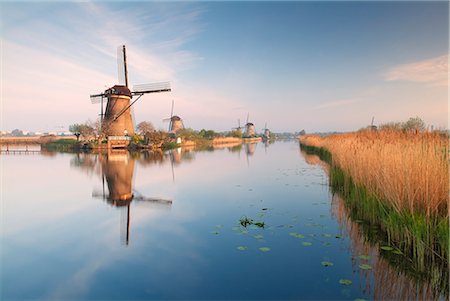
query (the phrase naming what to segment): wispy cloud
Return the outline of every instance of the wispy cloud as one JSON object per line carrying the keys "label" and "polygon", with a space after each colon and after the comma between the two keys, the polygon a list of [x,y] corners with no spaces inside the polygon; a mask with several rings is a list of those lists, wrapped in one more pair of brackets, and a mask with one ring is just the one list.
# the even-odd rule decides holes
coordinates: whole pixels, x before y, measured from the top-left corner
{"label": "wispy cloud", "polygon": [[312,108],[315,109],[320,109],[333,108],[345,106],[356,103],[361,101],[361,99],[359,98],[352,98],[348,99],[344,99],[333,101],[323,103]]}
{"label": "wispy cloud", "polygon": [[[37,18],[29,12],[24,17],[27,21],[26,27],[19,22],[3,21],[7,30],[2,32],[3,84],[3,126],[7,129],[19,128],[42,131],[51,130],[52,125],[85,120],[89,118],[96,118],[97,110],[93,108],[89,101],[89,94],[98,92],[117,83],[116,49],[118,45],[127,44],[130,81],[130,85],[159,81],[170,80],[175,87],[180,72],[193,67],[202,57],[184,47],[201,29],[198,19],[202,12],[201,6],[190,4],[173,6],[169,9],[160,3],[152,3],[152,9],[142,10],[142,6],[117,6],[89,2],[56,7],[53,15],[43,18]],[[10,16],[22,11],[21,5],[8,7]],[[23,118],[13,118],[19,114]]]}
{"label": "wispy cloud", "polygon": [[384,78],[388,81],[405,81],[416,82],[426,84],[433,86],[448,86],[448,55],[443,55],[437,57],[412,63],[399,65],[392,68],[385,74]]}

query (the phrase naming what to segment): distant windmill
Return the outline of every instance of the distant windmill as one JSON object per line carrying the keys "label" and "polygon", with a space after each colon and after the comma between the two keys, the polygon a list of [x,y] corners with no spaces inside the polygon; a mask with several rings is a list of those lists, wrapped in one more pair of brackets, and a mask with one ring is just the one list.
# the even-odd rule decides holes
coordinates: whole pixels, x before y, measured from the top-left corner
{"label": "distant windmill", "polygon": [[270,139],[270,131],[267,127],[267,121],[265,124],[265,128],[263,129],[264,133],[263,135],[263,139],[268,140]]}
{"label": "distant windmill", "polygon": [[253,123],[249,122],[249,112],[247,115],[247,121],[245,127],[245,136],[247,137],[251,137],[255,136],[255,127]]}
{"label": "distant windmill", "polygon": [[168,118],[163,119],[163,121],[169,121],[169,125],[168,130],[169,133],[176,133],[178,130],[183,129],[184,129],[184,125],[182,120],[179,116],[175,115],[173,115],[174,107],[174,100],[172,100],[172,104],[170,117]]}
{"label": "distant windmill", "polygon": [[[126,58],[126,52],[125,45],[118,47],[118,58],[119,84],[107,89],[103,93],[92,95],[90,97],[92,103],[101,103],[100,115],[101,123],[101,132],[108,136],[120,136],[133,135],[134,131],[133,122],[130,107],[145,94],[152,93],[167,92],[171,91],[170,82],[163,82],[138,85],[133,86],[133,92],[128,87],[128,76]],[[103,104],[106,100],[106,109],[103,114]],[[134,96],[137,96],[132,103],[131,100]]]}
{"label": "distant windmill", "polygon": [[243,132],[242,131],[243,126],[242,128],[240,124],[240,119],[238,119],[238,127],[231,128],[233,129],[231,130],[235,130],[239,132]]}

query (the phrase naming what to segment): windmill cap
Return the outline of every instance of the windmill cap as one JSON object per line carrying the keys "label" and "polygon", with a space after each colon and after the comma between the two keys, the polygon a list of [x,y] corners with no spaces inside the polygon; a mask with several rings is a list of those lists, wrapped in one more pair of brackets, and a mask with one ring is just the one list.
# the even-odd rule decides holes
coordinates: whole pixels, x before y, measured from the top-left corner
{"label": "windmill cap", "polygon": [[181,119],[179,116],[175,115],[171,117],[171,120],[180,121]]}
{"label": "windmill cap", "polygon": [[111,88],[107,89],[105,92],[106,94],[119,95],[123,95],[127,96],[131,98],[132,96],[131,92],[128,88],[128,87],[121,85],[116,85]]}
{"label": "windmill cap", "polygon": [[245,125],[248,126],[254,126],[254,124],[250,122],[249,122]]}

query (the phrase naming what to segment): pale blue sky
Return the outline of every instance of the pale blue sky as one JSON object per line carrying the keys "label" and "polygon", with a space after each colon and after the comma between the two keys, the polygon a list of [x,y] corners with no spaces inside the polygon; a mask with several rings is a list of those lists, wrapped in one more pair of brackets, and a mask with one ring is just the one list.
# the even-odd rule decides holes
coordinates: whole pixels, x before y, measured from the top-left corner
{"label": "pale blue sky", "polygon": [[171,98],[175,100],[175,113],[180,115],[188,126],[196,129],[207,128],[222,131],[235,126],[239,117],[243,123],[248,111],[258,130],[267,122],[272,131],[342,131],[355,130],[368,124],[375,115],[375,123],[407,119],[411,116],[420,116],[428,123],[437,126],[448,126],[448,84],[449,6],[447,2],[164,2],[10,3],[1,2],[2,70],[2,130],[18,128],[36,131],[50,131],[69,124],[97,118],[99,106],[90,104],[89,96],[117,83],[116,47],[126,43],[130,65],[129,76],[132,84],[170,80],[174,92],[157,95],[147,95],[133,106],[136,121],[148,120],[163,128],[162,119],[170,113]]}

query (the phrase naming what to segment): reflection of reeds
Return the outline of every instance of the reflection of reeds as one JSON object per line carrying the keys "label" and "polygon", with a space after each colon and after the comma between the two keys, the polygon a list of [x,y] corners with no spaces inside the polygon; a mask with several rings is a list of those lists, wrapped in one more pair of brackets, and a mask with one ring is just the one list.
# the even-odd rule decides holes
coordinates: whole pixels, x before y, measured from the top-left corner
{"label": "reflection of reeds", "polygon": [[[397,260],[390,258],[384,258],[378,254],[379,243],[372,237],[374,230],[364,226],[363,224],[351,222],[350,216],[352,213],[343,200],[335,193],[332,202],[332,213],[336,218],[344,233],[350,237],[351,245],[351,251],[353,258],[354,270],[358,270],[359,263],[367,261],[358,259],[358,255],[369,255],[370,259],[371,271],[363,270],[359,270],[360,281],[364,285],[361,289],[374,297],[375,300],[430,300],[437,299],[448,294],[448,278],[442,278],[442,272],[434,266],[428,266],[426,272],[422,272],[416,271],[412,273],[405,268],[408,259],[400,255],[395,255]],[[425,277],[425,273],[429,274],[429,278]]]}

